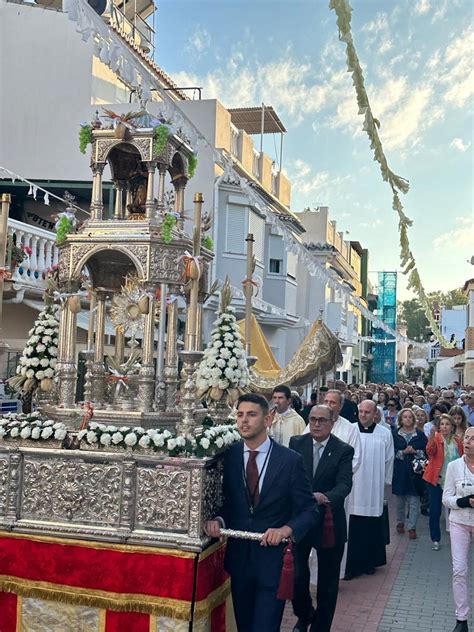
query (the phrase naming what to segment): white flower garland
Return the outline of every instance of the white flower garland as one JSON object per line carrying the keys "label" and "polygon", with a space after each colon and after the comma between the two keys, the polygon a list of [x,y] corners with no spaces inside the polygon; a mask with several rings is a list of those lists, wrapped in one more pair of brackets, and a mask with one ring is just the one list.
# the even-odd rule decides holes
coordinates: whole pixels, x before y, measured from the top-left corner
{"label": "white flower garland", "polygon": [[55,440],[60,441],[64,440],[67,434],[67,429],[64,423],[45,418],[38,412],[34,412],[30,414],[8,413],[0,419],[0,439],[13,439],[39,441]]}
{"label": "white flower garland", "polygon": [[151,450],[169,456],[195,456],[199,458],[207,456],[212,456],[233,443],[241,439],[235,425],[204,426],[195,436],[184,437],[175,435],[168,430],[156,429],[145,429],[141,427],[117,426],[91,422],[87,427],[78,433],[78,439],[95,448],[106,450],[110,447],[114,447]]}

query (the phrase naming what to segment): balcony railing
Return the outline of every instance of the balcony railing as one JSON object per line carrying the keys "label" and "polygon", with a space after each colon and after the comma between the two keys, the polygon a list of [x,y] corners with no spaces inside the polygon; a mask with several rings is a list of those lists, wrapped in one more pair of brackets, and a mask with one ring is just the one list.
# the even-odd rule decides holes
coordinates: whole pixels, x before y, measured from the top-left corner
{"label": "balcony railing", "polygon": [[[55,243],[55,233],[15,220],[9,218],[8,223],[8,234],[11,240],[20,248],[31,248],[31,255],[26,257],[20,264],[12,269],[11,279],[15,284],[19,284],[42,290],[46,288],[46,276],[47,270],[58,263],[59,251]],[[11,262],[7,261],[8,266]]]}

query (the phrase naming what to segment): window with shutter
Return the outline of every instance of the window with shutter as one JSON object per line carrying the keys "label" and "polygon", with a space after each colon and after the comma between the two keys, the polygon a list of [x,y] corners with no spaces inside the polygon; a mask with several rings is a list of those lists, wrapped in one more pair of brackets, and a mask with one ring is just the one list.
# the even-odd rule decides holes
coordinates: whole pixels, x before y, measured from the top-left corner
{"label": "window with shutter", "polygon": [[249,210],[244,206],[228,204],[227,206],[226,221],[226,252],[238,254],[244,254],[246,250],[245,237],[246,239],[246,216]]}
{"label": "window with shutter", "polygon": [[264,252],[264,237],[265,223],[264,219],[252,211],[250,211],[249,216],[249,230],[248,232],[253,234],[254,238],[254,254],[257,261],[263,262]]}

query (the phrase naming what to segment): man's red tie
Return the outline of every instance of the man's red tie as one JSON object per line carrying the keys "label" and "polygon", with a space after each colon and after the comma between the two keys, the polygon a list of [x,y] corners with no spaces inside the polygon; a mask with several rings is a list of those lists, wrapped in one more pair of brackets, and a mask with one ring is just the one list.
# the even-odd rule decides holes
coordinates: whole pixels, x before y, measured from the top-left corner
{"label": "man's red tie", "polygon": [[250,495],[250,499],[252,503],[252,507],[255,508],[258,503],[259,499],[259,474],[256,459],[259,452],[258,450],[249,450],[248,456],[249,456],[246,468],[246,476],[248,488]]}

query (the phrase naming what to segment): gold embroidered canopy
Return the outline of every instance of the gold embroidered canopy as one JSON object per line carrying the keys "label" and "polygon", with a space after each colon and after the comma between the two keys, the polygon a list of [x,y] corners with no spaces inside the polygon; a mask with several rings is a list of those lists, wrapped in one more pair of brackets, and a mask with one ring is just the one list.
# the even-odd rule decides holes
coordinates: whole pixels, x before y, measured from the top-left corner
{"label": "gold embroidered canopy", "polygon": [[[299,386],[307,384],[315,380],[319,373],[324,373],[333,369],[335,365],[342,363],[342,353],[337,339],[321,320],[316,320],[313,324],[310,331],[285,368],[279,367],[261,328],[254,315],[252,315],[251,334],[251,342],[252,354],[259,359],[251,369],[251,390],[270,393],[277,384],[287,384],[293,386]],[[239,325],[244,338],[244,321],[240,321]]]}

